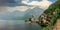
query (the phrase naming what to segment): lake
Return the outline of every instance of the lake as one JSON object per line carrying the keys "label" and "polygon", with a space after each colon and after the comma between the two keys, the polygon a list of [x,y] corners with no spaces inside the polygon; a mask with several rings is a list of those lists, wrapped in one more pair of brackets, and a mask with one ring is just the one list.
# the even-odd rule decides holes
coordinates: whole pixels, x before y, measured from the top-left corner
{"label": "lake", "polygon": [[30,24],[23,21],[25,20],[0,20],[0,30],[41,30],[41,28],[38,24],[34,23],[30,23]]}

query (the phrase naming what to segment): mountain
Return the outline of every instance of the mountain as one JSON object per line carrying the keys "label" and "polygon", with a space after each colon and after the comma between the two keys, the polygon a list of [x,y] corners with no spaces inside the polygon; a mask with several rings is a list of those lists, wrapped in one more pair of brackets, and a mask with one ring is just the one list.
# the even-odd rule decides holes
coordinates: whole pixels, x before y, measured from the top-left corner
{"label": "mountain", "polygon": [[[13,12],[10,12],[3,14],[0,15],[0,19],[7,20],[15,20],[15,19],[19,17],[19,18],[23,17],[25,13],[20,11],[17,11],[17,10]],[[19,19],[17,19],[17,20],[18,20]]]}
{"label": "mountain", "polygon": [[22,16],[24,16],[25,12],[19,11],[17,10],[8,14],[13,15],[15,15],[15,17]]}
{"label": "mountain", "polygon": [[42,9],[38,7],[36,7],[32,9],[25,11],[28,13],[24,15],[30,15],[31,18],[32,14],[35,18],[38,18],[45,10]]}
{"label": "mountain", "polygon": [[5,14],[1,15],[0,14],[0,19],[7,20],[24,20],[28,18],[31,18],[32,16],[32,15],[36,18],[38,18],[44,11],[44,10],[38,7],[36,7],[32,9],[28,9],[28,10],[24,12],[20,11],[17,10],[13,12],[9,12]]}

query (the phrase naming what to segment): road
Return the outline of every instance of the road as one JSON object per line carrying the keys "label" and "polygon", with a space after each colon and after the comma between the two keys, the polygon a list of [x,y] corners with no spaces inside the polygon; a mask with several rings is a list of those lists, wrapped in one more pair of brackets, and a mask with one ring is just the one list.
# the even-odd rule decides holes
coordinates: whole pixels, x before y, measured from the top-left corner
{"label": "road", "polygon": [[53,30],[60,30],[60,19],[57,19],[57,21],[53,28]]}

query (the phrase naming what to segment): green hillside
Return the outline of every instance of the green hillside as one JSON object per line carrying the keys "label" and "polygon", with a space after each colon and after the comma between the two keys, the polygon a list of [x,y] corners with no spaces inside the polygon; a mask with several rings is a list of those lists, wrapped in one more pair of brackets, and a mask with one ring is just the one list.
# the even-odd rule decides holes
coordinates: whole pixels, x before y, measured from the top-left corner
{"label": "green hillside", "polygon": [[45,13],[49,14],[47,13],[51,13],[57,9],[60,9],[60,0],[57,1],[50,6],[45,12]]}
{"label": "green hillside", "polygon": [[57,20],[60,16],[59,17],[60,13],[60,0],[57,0],[56,2],[51,5],[50,6],[39,18],[39,19],[41,23],[40,22],[39,26],[40,24],[43,29],[44,30],[48,30],[55,24]]}

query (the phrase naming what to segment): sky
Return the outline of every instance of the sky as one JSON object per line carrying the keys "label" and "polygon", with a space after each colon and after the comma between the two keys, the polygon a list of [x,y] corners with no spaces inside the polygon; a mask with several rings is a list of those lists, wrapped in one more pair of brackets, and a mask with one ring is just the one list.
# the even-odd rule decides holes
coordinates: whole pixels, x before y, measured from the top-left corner
{"label": "sky", "polygon": [[[57,0],[50,0],[48,1],[54,2]],[[34,0],[36,1],[43,1],[41,0]],[[31,3],[33,0],[29,0]]]}
{"label": "sky", "polygon": [[[8,5],[8,3],[11,4],[12,3],[17,6],[22,4],[24,4],[20,2],[25,1],[31,2],[34,1],[38,1],[39,2],[43,0],[0,0],[0,5],[5,3],[6,4]],[[55,2],[57,0],[49,0],[47,1]],[[12,4],[12,6],[13,6],[13,5]]]}
{"label": "sky", "polygon": [[[45,10],[48,9],[49,6],[55,2],[55,0],[53,1],[53,0],[0,0],[0,19],[11,18],[9,17],[10,15],[11,17],[13,16],[14,18],[20,16],[20,17],[27,16],[27,15],[29,16],[34,14],[34,17],[38,17],[38,15],[41,15],[42,12],[44,12]],[[30,10],[31,10],[35,12],[32,12],[33,14],[30,14],[29,11],[31,12]],[[40,12],[36,14],[36,12]],[[38,9],[36,10],[36,8]],[[27,12],[28,9],[28,12]],[[37,11],[40,10],[40,11]],[[26,14],[28,14],[26,15]],[[34,9],[35,8],[35,9]],[[39,9],[40,8],[40,9]],[[34,10],[35,10],[35,11]],[[17,11],[17,12],[16,12]],[[10,14],[11,14],[11,15]],[[1,16],[2,15],[2,16]]]}
{"label": "sky", "polygon": [[52,2],[58,1],[56,0],[48,0]]}
{"label": "sky", "polygon": [[[47,9],[52,3],[56,1],[57,0],[0,0],[0,7],[1,5],[0,10],[1,11],[0,14],[2,12],[6,13],[5,12],[9,11],[10,12],[14,12],[12,11],[18,10],[23,12],[27,10],[28,9],[32,9],[37,6],[40,8],[45,9]],[[2,7],[2,5],[3,5],[3,6]]]}

